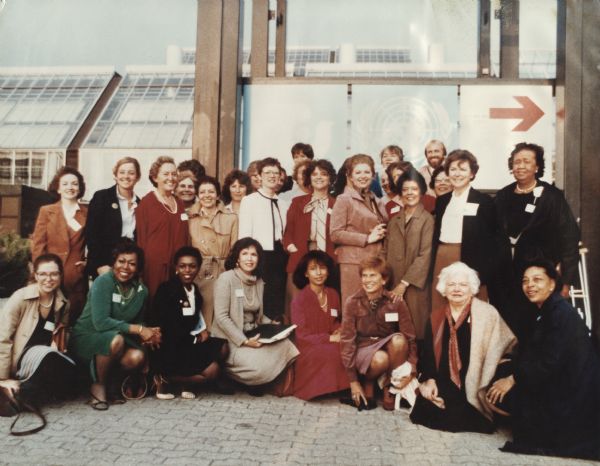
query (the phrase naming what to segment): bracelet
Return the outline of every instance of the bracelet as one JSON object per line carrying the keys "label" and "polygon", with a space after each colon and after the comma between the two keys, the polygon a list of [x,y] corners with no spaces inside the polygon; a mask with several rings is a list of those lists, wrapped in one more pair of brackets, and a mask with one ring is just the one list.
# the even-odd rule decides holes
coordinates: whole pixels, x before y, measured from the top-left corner
{"label": "bracelet", "polygon": [[139,326],[138,335],[141,335],[143,330],[143,326],[141,325]]}

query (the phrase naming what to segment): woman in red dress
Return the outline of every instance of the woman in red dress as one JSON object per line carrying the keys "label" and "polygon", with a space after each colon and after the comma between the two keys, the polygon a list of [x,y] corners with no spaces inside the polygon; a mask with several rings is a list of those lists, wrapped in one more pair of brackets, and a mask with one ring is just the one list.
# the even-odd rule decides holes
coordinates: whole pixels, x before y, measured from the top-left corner
{"label": "woman in red dress", "polygon": [[148,289],[151,300],[159,285],[163,282],[168,280],[172,274],[171,260],[174,254],[180,247],[188,245],[189,241],[188,216],[185,212],[183,202],[174,196],[174,191],[177,185],[177,172],[174,160],[169,157],[161,156],[152,164],[149,174],[149,178],[155,189],[144,196],[136,210],[137,244],[144,250],[146,261],[143,276],[143,280]]}
{"label": "woman in red dress", "polygon": [[349,388],[349,382],[342,361],[339,347],[340,335],[340,321],[341,313],[339,297],[336,291],[327,285],[334,270],[333,260],[325,252],[313,250],[303,256],[294,273],[294,284],[301,290],[292,302],[291,309],[292,323],[296,324],[296,344],[300,352],[295,364],[294,396],[306,400],[325,394],[337,392]]}

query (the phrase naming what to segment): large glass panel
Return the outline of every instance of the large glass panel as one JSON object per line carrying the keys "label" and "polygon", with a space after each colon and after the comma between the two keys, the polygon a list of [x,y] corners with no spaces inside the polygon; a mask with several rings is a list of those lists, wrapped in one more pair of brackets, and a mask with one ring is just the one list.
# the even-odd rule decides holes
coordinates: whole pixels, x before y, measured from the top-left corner
{"label": "large glass panel", "polygon": [[519,78],[533,78],[552,79],[556,77],[556,54],[557,32],[557,0],[520,0],[519,37]]}

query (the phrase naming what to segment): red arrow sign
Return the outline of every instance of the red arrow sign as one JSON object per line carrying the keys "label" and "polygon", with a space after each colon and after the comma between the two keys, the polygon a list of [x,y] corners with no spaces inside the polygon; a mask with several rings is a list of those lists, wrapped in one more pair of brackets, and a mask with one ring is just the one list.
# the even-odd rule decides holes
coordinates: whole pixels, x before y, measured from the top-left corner
{"label": "red arrow sign", "polygon": [[545,113],[528,97],[524,96],[512,96],[521,104],[521,108],[489,108],[489,117],[492,119],[521,119],[520,123],[511,130],[514,131],[524,132],[530,129]]}

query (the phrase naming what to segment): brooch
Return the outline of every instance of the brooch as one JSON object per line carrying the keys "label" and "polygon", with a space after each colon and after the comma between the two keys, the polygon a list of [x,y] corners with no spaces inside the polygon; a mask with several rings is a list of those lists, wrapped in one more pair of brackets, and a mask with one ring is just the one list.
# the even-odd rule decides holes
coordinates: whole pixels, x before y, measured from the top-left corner
{"label": "brooch", "polygon": [[116,210],[119,208],[118,204],[116,203],[112,203],[111,207]]}

